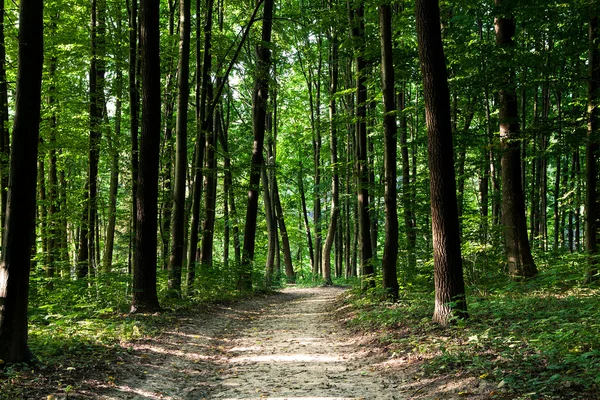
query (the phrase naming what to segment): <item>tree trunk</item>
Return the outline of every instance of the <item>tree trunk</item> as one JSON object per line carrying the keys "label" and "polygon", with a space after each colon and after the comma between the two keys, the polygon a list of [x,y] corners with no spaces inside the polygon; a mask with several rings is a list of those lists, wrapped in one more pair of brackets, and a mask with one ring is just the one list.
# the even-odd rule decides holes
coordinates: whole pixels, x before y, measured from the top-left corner
{"label": "tree trunk", "polygon": [[600,97],[600,60],[598,14],[592,11],[588,26],[589,57],[588,66],[588,100],[587,113],[588,119],[586,153],[586,190],[585,207],[586,211],[585,224],[585,249],[588,254],[590,266],[588,280],[597,280],[598,269],[597,265],[598,217],[597,184],[598,175],[597,156],[600,145],[597,137],[600,130],[600,109],[598,104]]}
{"label": "tree trunk", "polygon": [[395,106],[394,71],[392,55],[393,49],[391,6],[386,3],[379,6],[379,24],[381,40],[381,73],[384,110],[384,159],[385,181],[384,201],[385,205],[385,238],[382,261],[382,285],[390,298],[394,300],[398,298],[399,290],[396,267],[398,254],[398,236],[397,193],[396,187],[397,183],[397,128],[395,114]]}
{"label": "tree trunk", "polygon": [[275,217],[273,211],[272,197],[271,197],[269,185],[269,180],[267,176],[266,165],[263,165],[261,172],[261,178],[262,184],[266,226],[267,230],[267,239],[268,245],[265,269],[265,287],[270,288],[273,282],[275,262],[275,255],[277,243],[277,229]]}
{"label": "tree trunk", "polygon": [[[329,93],[330,97],[329,104],[330,157],[331,161],[332,177],[331,204],[331,212],[330,221],[323,249],[322,256],[323,264],[322,266],[323,278],[326,285],[332,285],[331,270],[331,250],[333,246],[337,228],[340,211],[339,200],[339,171],[337,149],[337,138],[336,117],[337,113],[335,96],[338,89],[338,44],[336,28],[332,26],[330,36],[331,45],[330,50],[330,88]],[[331,9],[333,5],[333,1],[329,0],[329,8]]]}
{"label": "tree trunk", "polygon": [[309,255],[311,267],[311,271],[315,271],[315,261],[313,245],[312,237],[309,223],[305,192],[304,187],[302,161],[300,163],[300,171],[298,179],[299,185],[299,190],[301,199],[301,203],[303,219],[309,249]]}
{"label": "tree trunk", "polygon": [[10,144],[8,126],[9,113],[8,102],[8,96],[6,74],[6,59],[5,36],[4,27],[5,15],[5,7],[4,2],[0,2],[0,228],[3,232],[5,225],[7,197],[8,191],[7,191],[9,175]]}
{"label": "tree trunk", "polygon": [[[127,0],[129,17],[129,72],[128,70],[129,86],[130,116],[131,162],[132,199],[136,198],[137,193],[138,165],[139,156],[138,149],[139,119],[139,98],[137,73],[138,57],[137,35],[138,31],[138,26],[137,22],[138,14],[137,8],[138,0],[131,0],[131,4]],[[133,199],[131,208],[130,243],[128,269],[131,274],[132,269],[132,256],[135,252],[135,237],[137,229],[137,202]]]}
{"label": "tree trunk", "polygon": [[274,180],[275,204],[276,216],[281,236],[282,246],[284,255],[284,259],[286,275],[286,279],[288,283],[295,283],[295,275],[293,267],[291,251],[287,229],[284,218],[283,210],[281,204],[280,200],[278,187],[276,178]]}
{"label": "tree trunk", "polygon": [[[116,94],[115,117],[115,128],[114,135],[108,135],[109,143],[109,151],[111,155],[111,171],[109,197],[108,222],[103,260],[103,273],[111,273],[113,256],[115,231],[116,225],[116,215],[117,195],[119,183],[119,143],[121,135],[122,108],[123,82],[122,65],[119,58],[116,62]],[[117,18],[117,33],[121,35],[121,12],[119,7]],[[106,125],[109,126],[106,108],[104,114],[107,122]],[[117,44],[117,52],[120,53],[121,48],[120,44]]]}
{"label": "tree trunk", "polygon": [[189,95],[189,67],[191,24],[191,0],[179,0],[180,19],[179,61],[177,78],[178,94],[177,102],[176,137],[175,176],[173,199],[173,209],[171,217],[171,253],[169,257],[169,273],[168,288],[179,296],[181,292],[182,269],[184,250],[184,232],[186,228],[185,219],[185,199],[187,168],[187,123]]}
{"label": "tree trunk", "polygon": [[[216,205],[217,175],[216,147],[218,132],[221,128],[220,121],[220,114],[217,108],[214,112],[215,117],[214,120],[207,124],[205,150],[205,180],[204,184],[205,190],[204,217],[202,228],[202,238],[200,258],[199,263],[201,268],[206,272],[211,268],[212,264]],[[211,88],[209,98],[213,97]],[[207,118],[212,118],[212,115],[207,115]],[[219,85],[219,80],[216,84]],[[217,102],[217,99],[212,100]]]}
{"label": "tree trunk", "polygon": [[454,172],[452,133],[450,118],[450,102],[443,46],[441,38],[439,6],[437,0],[416,0],[416,22],[420,64],[422,73],[428,132],[428,148],[430,176],[430,191],[434,258],[435,306],[433,320],[442,325],[447,325],[453,317],[466,318],[467,308],[463,277],[456,195],[456,182]]}
{"label": "tree trunk", "polygon": [[[514,73],[510,65],[506,65],[503,84],[499,91],[499,107],[500,135],[502,151],[502,211],[509,275],[516,277],[530,277],[536,275],[537,270],[531,254],[527,233],[523,194],[521,180],[520,142],[521,136],[519,128],[516,91],[514,81]],[[514,49],[515,19],[504,17],[496,17],[496,42],[498,46],[510,52]],[[506,0],[495,0],[497,6],[506,6]]]}
{"label": "tree trunk", "polygon": [[89,191],[87,224],[88,228],[88,275],[93,275],[97,269],[95,254],[97,244],[95,238],[97,216],[98,190],[98,168],[100,148],[101,133],[103,121],[104,99],[104,86],[105,64],[104,58],[105,46],[106,18],[106,4],[104,0],[93,0],[91,15],[91,47],[90,82],[90,103],[89,110],[90,120],[88,186]]}
{"label": "tree trunk", "polygon": [[12,363],[29,362],[33,357],[28,347],[28,297],[31,253],[35,229],[36,189],[36,164],[38,152],[41,93],[41,82],[43,62],[43,0],[21,0],[19,19],[19,47],[15,111],[12,135],[12,142],[5,229],[3,239],[3,250],[0,265],[0,350],[0,359],[7,364]]}
{"label": "tree trunk", "polygon": [[238,284],[238,289],[242,291],[248,291],[252,289],[252,275],[255,246],[256,225],[258,204],[258,194],[261,170],[263,162],[263,145],[264,141],[270,70],[271,66],[271,52],[270,48],[273,13],[273,0],[264,0],[263,16],[262,39],[257,48],[257,60],[255,80],[253,95],[252,120],[254,139],[248,196],[248,202],[244,235],[244,242],[242,254],[242,261]]}
{"label": "tree trunk", "polygon": [[[206,15],[204,29],[204,39],[202,69],[201,75],[197,74],[196,103],[196,112],[197,134],[195,150],[194,169],[193,174],[194,178],[192,192],[193,192],[192,203],[191,227],[188,241],[187,280],[188,291],[192,288],[195,278],[197,259],[196,255],[198,243],[198,232],[200,221],[200,207],[202,191],[204,158],[206,139],[205,124],[208,120],[207,109],[207,103],[211,100],[208,96],[209,92],[212,92],[212,84],[210,80],[210,76],[212,69],[212,56],[211,52],[212,42],[212,32],[213,0],[206,0]],[[196,64],[200,66],[200,32],[198,23],[197,33],[196,54]],[[200,12],[199,1],[196,1],[196,7],[197,21],[200,21]]]}
{"label": "tree trunk", "polygon": [[366,116],[367,99],[365,51],[365,41],[364,4],[360,0],[354,10],[350,10],[350,16],[352,31],[352,36],[356,42],[355,46],[356,108],[356,157],[358,165],[358,187],[357,192],[359,241],[360,245],[360,262],[364,287],[374,287],[375,283],[374,278],[373,252],[370,233],[369,196],[369,174],[367,162],[367,141]]}
{"label": "tree trunk", "polygon": [[157,296],[156,279],[157,257],[157,226],[158,179],[160,136],[160,110],[161,106],[160,87],[159,26],[159,3],[149,0],[140,0],[140,33],[142,92],[142,121],[140,145],[140,153],[137,195],[135,199],[138,212],[137,216],[133,273],[133,294],[131,308],[131,312],[152,312],[160,309]]}

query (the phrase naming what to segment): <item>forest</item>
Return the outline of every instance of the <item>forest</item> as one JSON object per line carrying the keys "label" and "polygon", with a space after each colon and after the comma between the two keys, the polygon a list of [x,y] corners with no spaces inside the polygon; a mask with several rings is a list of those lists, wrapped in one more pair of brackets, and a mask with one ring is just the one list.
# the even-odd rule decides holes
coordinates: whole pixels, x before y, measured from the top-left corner
{"label": "forest", "polygon": [[[350,328],[380,332],[386,345],[438,354],[423,367],[430,374],[448,373],[454,369],[492,381],[503,398],[560,398],[569,393],[592,399],[600,381],[598,286],[600,103],[600,4],[592,0],[457,0],[166,0],[0,1],[0,377],[0,388],[15,394],[29,363],[59,364],[60,357],[73,352],[84,358],[79,342],[107,345],[160,332],[178,312],[227,301],[241,301],[288,287],[350,285],[354,288],[335,301],[352,308]],[[410,329],[411,344],[394,335]]]}

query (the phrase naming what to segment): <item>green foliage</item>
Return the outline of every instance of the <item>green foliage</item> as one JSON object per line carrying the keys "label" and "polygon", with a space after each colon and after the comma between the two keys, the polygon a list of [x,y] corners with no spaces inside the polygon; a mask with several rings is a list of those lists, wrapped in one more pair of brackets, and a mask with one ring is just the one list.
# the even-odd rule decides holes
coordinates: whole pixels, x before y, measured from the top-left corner
{"label": "green foliage", "polygon": [[449,374],[462,374],[493,382],[499,396],[514,398],[592,398],[600,383],[600,338],[598,334],[600,313],[597,304],[600,287],[582,285],[586,270],[580,256],[567,256],[554,261],[551,267],[544,268],[537,279],[518,282],[505,279],[489,279],[484,287],[473,287],[468,296],[469,308],[469,320],[444,329],[430,321],[433,305],[433,294],[429,292],[406,291],[397,303],[381,303],[381,296],[375,291],[365,294],[356,289],[344,300],[352,306],[352,318],[349,323],[353,327],[366,330],[378,329],[383,341],[397,357],[423,357],[421,368],[423,375],[434,376]]}

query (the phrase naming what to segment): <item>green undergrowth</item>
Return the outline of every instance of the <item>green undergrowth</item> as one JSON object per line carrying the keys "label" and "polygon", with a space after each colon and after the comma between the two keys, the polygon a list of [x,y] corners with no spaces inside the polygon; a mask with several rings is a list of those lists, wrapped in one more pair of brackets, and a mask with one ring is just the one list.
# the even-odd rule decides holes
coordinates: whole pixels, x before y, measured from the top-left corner
{"label": "green undergrowth", "polygon": [[227,303],[253,295],[252,293],[241,294],[232,287],[226,286],[208,276],[200,276],[198,280],[202,285],[195,286],[185,297],[171,295],[166,286],[166,271],[159,271],[158,284],[159,301],[163,310],[150,314],[130,314],[131,288],[127,274],[105,274],[98,277],[73,281],[69,279],[54,279],[50,288],[48,279],[33,275],[31,280],[29,314],[29,346],[35,358],[31,365],[4,365],[0,372],[0,398],[39,398],[49,393],[60,393],[67,394],[76,392],[83,379],[89,371],[108,371],[103,375],[110,376],[113,365],[125,363],[133,353],[132,341],[156,336],[175,323],[181,315],[190,312],[208,310],[217,303]]}
{"label": "green undergrowth", "polygon": [[381,293],[374,291],[366,295],[356,289],[348,294],[344,301],[351,309],[349,325],[365,331],[379,330],[379,339],[389,348],[392,356],[423,360],[420,374],[438,376],[461,373],[491,382],[497,389],[489,395],[496,398],[549,399],[577,398],[588,399],[600,398],[597,393],[600,388],[600,287],[596,284],[584,284],[585,272],[579,271],[576,263],[562,264],[557,268],[544,268],[536,278],[518,282],[498,277],[493,284],[470,286],[468,296],[469,319],[444,328],[431,322],[434,301],[432,292],[403,291],[398,303],[381,302]]}

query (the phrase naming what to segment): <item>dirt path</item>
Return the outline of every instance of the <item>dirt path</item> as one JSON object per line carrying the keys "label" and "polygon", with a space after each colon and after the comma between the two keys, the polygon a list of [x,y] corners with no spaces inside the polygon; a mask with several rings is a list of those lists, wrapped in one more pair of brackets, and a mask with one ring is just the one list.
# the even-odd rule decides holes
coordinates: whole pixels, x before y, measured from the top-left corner
{"label": "dirt path", "polygon": [[[115,368],[114,375],[87,382],[88,387],[102,388],[102,399],[224,399],[231,400],[242,399],[339,400],[362,399],[385,400],[389,399],[490,398],[465,395],[452,379],[437,381],[422,380],[409,371],[408,364],[399,365],[355,335],[350,334],[328,315],[333,301],[343,290],[338,288],[289,288],[276,295],[255,299],[229,307],[221,306],[210,314],[195,314],[178,320],[178,324],[159,337],[134,344],[131,358]],[[98,394],[88,393],[98,399]]]}
{"label": "dirt path", "polygon": [[290,288],[277,295],[256,299],[231,307],[221,307],[212,314],[179,319],[179,324],[157,338],[136,343],[133,347],[134,359],[119,367],[114,376],[106,377],[105,392],[101,399],[299,399],[395,399],[392,383],[387,378],[381,377],[372,365],[374,360],[367,349],[363,350],[339,326],[327,316],[328,307],[341,292],[340,288]]}

